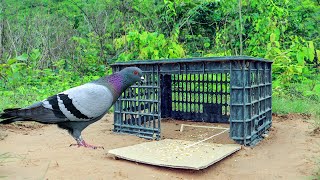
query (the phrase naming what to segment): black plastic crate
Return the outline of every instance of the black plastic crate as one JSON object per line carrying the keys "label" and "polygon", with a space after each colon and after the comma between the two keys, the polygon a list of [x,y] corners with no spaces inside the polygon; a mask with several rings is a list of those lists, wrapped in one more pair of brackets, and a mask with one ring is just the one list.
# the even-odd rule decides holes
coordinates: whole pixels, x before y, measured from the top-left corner
{"label": "black plastic crate", "polygon": [[218,57],[196,58],[150,61],[135,61],[116,63],[112,65],[113,71],[116,72],[128,66],[137,66],[143,70],[146,81],[144,84],[131,86],[128,90],[125,91],[115,104],[114,121],[114,132],[133,134],[150,139],[160,139],[161,135],[161,118],[165,118],[170,117],[175,119],[205,122],[209,122],[230,123],[230,137],[238,143],[246,145],[254,145],[262,139],[262,135],[268,131],[272,123],[272,110],[271,108],[272,96],[271,68],[272,62],[264,59],[241,56],[234,56],[230,57]]}

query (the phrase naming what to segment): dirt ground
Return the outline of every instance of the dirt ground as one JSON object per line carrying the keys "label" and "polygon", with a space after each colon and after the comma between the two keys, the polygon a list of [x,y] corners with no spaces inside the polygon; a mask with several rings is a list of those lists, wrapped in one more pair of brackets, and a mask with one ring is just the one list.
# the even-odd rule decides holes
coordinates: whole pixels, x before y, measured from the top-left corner
{"label": "dirt ground", "polygon": [[[198,171],[173,169],[140,164],[123,160],[117,160],[107,154],[108,150],[140,143],[148,141],[134,136],[114,134],[112,130],[113,115],[107,115],[105,119],[93,124],[83,131],[83,136],[87,142],[96,145],[102,145],[105,149],[99,149],[95,150],[68,146],[75,142],[66,131],[59,129],[54,125],[43,125],[31,123],[26,123],[0,126],[0,154],[8,152],[11,157],[0,163],[0,177],[3,176],[7,179],[103,179],[109,180],[114,179],[141,179],[206,179],[210,180],[217,179],[238,179],[257,179],[261,180],[280,179],[308,179],[317,169],[316,161],[320,161],[320,136],[318,131],[313,131],[313,127],[307,117],[294,115],[290,116],[274,116],[272,129],[268,137],[256,146],[252,148],[244,147],[234,154],[206,169]],[[190,140],[201,140],[218,132],[217,130],[187,127],[183,132],[179,132],[180,123],[204,125],[209,124],[168,120],[164,120],[162,124],[163,138]],[[225,134],[208,141],[219,143],[235,143]],[[219,124],[221,126],[228,126]]]}

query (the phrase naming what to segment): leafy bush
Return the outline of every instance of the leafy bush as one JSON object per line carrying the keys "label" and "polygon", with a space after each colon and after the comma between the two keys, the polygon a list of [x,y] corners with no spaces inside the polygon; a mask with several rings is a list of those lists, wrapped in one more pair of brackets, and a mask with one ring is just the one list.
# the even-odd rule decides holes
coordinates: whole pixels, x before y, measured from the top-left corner
{"label": "leafy bush", "polygon": [[5,108],[26,106],[38,101],[45,99],[49,96],[73,87],[87,82],[100,77],[102,73],[102,70],[98,71],[91,71],[85,75],[80,74],[83,72],[77,72],[76,70],[67,68],[65,60],[56,61],[51,68],[45,68],[41,69],[36,66],[38,61],[33,58],[40,58],[36,54],[40,54],[39,50],[34,50],[30,55],[24,54],[15,58],[7,60],[7,63],[0,64],[0,74],[1,78],[0,85],[0,96],[4,98],[0,103],[0,110]]}
{"label": "leafy bush", "polygon": [[298,101],[306,99],[316,103],[320,102],[319,68],[320,60],[320,42],[319,35],[320,9],[319,2],[315,0],[298,0],[294,1],[270,0],[242,0],[240,5],[238,0],[159,0],[114,0],[89,0],[85,2],[80,0],[69,1],[61,0],[53,3],[49,1],[29,1],[24,2],[9,0],[0,4],[0,94],[5,100],[0,102],[0,108],[25,105],[71,87],[94,79],[110,72],[110,63],[117,61],[126,61],[138,59],[162,59],[201,56],[245,55],[266,58],[274,61],[273,66],[273,97],[285,98]]}
{"label": "leafy bush", "polygon": [[120,37],[122,38],[115,39],[114,43],[117,50],[121,49],[122,53],[120,53],[118,57],[118,61],[127,61],[137,59],[152,59],[156,60],[160,59],[175,58],[184,57],[185,55],[183,47],[177,42],[173,40],[168,39],[167,40],[163,34],[159,34],[155,32],[151,33],[145,31],[141,33],[137,31],[130,31],[127,35]]}

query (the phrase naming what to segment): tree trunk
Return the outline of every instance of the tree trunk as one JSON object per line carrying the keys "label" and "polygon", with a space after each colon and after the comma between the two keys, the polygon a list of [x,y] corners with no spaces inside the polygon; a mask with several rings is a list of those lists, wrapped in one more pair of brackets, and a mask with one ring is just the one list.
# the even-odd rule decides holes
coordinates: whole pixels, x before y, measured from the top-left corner
{"label": "tree trunk", "polygon": [[242,23],[242,0],[239,0],[239,23],[240,27],[239,25],[240,29],[239,35],[240,47],[240,54],[241,56],[243,52],[243,48],[242,35],[243,24]]}
{"label": "tree trunk", "polygon": [[4,46],[5,32],[5,28],[4,24],[5,20],[5,14],[4,16],[5,12],[5,4],[4,0],[1,1],[2,6],[0,6],[0,12],[1,10],[2,14],[0,14],[0,63],[3,59]]}

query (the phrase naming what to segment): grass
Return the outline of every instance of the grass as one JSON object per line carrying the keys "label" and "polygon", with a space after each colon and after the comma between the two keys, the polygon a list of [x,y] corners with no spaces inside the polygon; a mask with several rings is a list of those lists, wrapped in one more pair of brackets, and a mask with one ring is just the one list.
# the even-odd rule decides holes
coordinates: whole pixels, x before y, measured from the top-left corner
{"label": "grass", "polygon": [[319,104],[320,102],[318,102],[308,99],[294,99],[279,97],[273,97],[272,100],[272,109],[274,113],[280,114],[297,113],[301,113],[310,114],[314,116],[320,117],[320,111]]}
{"label": "grass", "polygon": [[[34,93],[28,93],[28,95],[18,94],[18,93],[13,95],[7,96],[2,96],[3,100],[4,101],[0,101],[0,112],[7,108],[12,108],[23,107],[31,104],[33,100],[35,102],[33,98],[35,98],[36,94]],[[2,94],[1,92],[0,95]]]}
{"label": "grass", "polygon": [[24,85],[26,86],[21,86],[15,89],[16,90],[11,90],[1,89],[1,86],[0,89],[0,95],[3,99],[4,100],[0,101],[0,112],[7,108],[13,108],[24,107],[32,104],[38,101],[44,100],[46,98],[55,94],[63,91],[67,89],[71,88],[71,86],[63,87],[59,87],[58,85],[52,86],[53,85],[35,87],[37,86],[32,86]]}
{"label": "grass", "polygon": [[292,99],[280,97],[273,97],[272,102],[272,107],[273,113],[280,114],[298,113],[303,114],[308,114],[312,115],[313,123],[315,129],[320,127],[320,110],[319,106],[320,102],[308,99]]}

